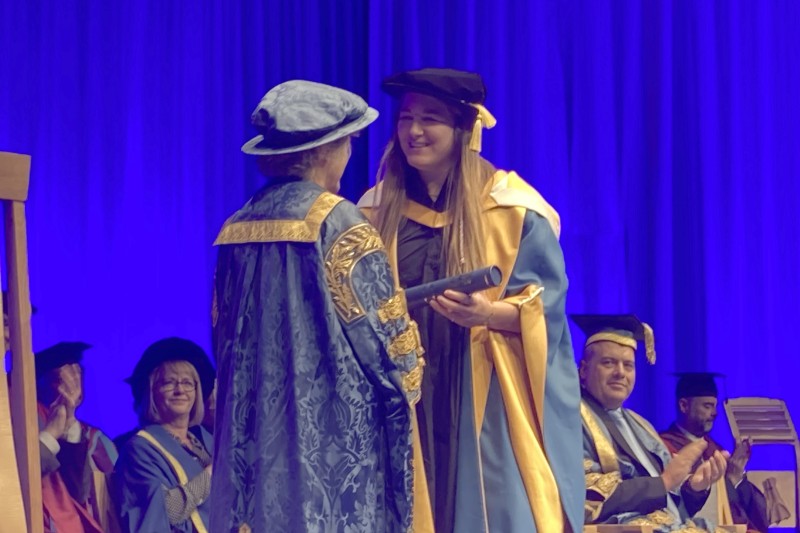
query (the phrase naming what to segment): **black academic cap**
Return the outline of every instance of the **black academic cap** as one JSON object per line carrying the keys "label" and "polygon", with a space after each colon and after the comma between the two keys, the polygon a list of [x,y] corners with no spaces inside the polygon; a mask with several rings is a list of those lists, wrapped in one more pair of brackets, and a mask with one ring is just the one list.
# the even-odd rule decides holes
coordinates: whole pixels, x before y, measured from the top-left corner
{"label": "black academic cap", "polygon": [[83,352],[92,347],[88,344],[83,342],[59,342],[59,343],[40,351],[35,354],[35,368],[36,378],[38,379],[48,373],[49,371],[57,369],[67,364],[80,363],[83,357]]}
{"label": "black academic cap", "polygon": [[491,129],[496,125],[496,119],[483,105],[486,99],[486,90],[483,80],[479,74],[472,72],[443,68],[425,68],[396,73],[384,79],[381,85],[383,91],[392,96],[399,97],[408,92],[422,93],[456,105],[467,112],[470,119],[474,119],[469,146],[470,150],[480,153],[482,146],[482,128]]}
{"label": "black academic cap", "polygon": [[654,346],[654,335],[651,327],[632,314],[571,314],[570,318],[586,335],[585,347],[600,341],[610,341],[637,350],[637,341],[645,341],[646,355],[650,364],[654,364],[656,357]]}
{"label": "black academic cap", "polygon": [[155,342],[146,349],[137,363],[131,376],[125,380],[131,386],[134,397],[134,404],[139,405],[147,392],[150,374],[163,363],[169,361],[186,361],[193,365],[199,376],[204,398],[206,400],[213,390],[216,372],[206,352],[198,345],[190,340],[177,337],[168,337]]}
{"label": "black academic cap", "polygon": [[718,397],[718,388],[715,378],[723,378],[724,374],[713,372],[682,372],[673,374],[678,378],[676,389],[676,399],[706,396]]}
{"label": "black academic cap", "polygon": [[396,73],[384,79],[381,85],[382,90],[392,96],[399,97],[408,92],[416,92],[436,97],[457,104],[484,104],[486,97],[486,88],[480,75],[472,72],[443,68],[426,68]]}

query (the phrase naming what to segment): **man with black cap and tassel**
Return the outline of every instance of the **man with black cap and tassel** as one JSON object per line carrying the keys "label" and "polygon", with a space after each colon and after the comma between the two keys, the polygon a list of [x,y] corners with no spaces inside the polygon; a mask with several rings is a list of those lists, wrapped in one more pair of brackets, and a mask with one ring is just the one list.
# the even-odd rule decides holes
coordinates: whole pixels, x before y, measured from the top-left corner
{"label": "man with black cap and tassel", "polygon": [[[676,407],[677,419],[669,428],[660,434],[672,454],[691,443],[702,439],[707,445],[702,457],[694,467],[699,467],[702,461],[707,461],[716,452],[725,449],[709,436],[717,416],[718,400],[718,390],[715,378],[724,377],[720,374],[709,372],[685,372],[677,374],[678,378],[676,389]],[[769,525],[765,495],[753,484],[747,480],[745,469],[751,453],[751,444],[745,437],[738,442],[728,462],[725,476],[712,487],[712,493],[709,501],[698,514],[724,520],[728,523],[737,524],[747,524],[749,531],[766,533]]]}
{"label": "man with black cap and tassel", "polygon": [[35,360],[40,430],[40,445],[45,523],[45,533],[104,532],[101,524],[105,519],[101,514],[108,510],[94,508],[90,495],[94,470],[110,475],[117,457],[117,451],[114,445],[102,431],[77,419],[76,411],[83,401],[83,369],[81,363],[84,351],[91,347],[81,342],[62,342],[36,353]]}
{"label": "man with black cap and tassel", "polygon": [[572,320],[587,334],[579,370],[582,388],[581,416],[583,421],[584,463],[586,482],[585,519],[588,524],[620,523],[652,526],[659,533],[678,531],[714,531],[714,525],[693,516],[704,506],[710,488],[725,472],[727,452],[715,451],[706,462],[692,473],[692,468],[707,447],[703,440],[691,443],[672,456],[649,421],[622,405],[632,393],[636,378],[635,353],[639,339],[645,342],[647,358],[652,365],[656,361],[652,329],[632,315],[571,315]]}

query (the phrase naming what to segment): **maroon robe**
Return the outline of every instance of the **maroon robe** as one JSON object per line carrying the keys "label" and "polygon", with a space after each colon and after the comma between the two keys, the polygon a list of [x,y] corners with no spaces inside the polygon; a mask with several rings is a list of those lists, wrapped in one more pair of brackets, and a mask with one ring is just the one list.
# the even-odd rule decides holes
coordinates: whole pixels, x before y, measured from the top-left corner
{"label": "maroon robe", "polygon": [[[753,484],[745,478],[736,488],[726,479],[726,486],[734,524],[747,524],[748,530],[763,533],[767,533],[768,527],[766,500],[762,492]],[[673,455],[690,443],[690,440],[677,424],[673,423],[667,430],[660,433],[661,438]],[[707,460],[717,451],[723,452],[725,450],[707,434],[702,437],[709,444],[703,454],[702,460]],[[695,468],[699,466],[699,461]]]}

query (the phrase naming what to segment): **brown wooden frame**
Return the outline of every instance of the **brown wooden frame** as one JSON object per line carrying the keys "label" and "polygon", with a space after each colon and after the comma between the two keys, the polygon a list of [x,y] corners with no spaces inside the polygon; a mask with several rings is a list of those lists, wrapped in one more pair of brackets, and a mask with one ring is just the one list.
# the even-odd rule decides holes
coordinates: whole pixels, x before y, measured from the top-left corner
{"label": "brown wooden frame", "polygon": [[[9,341],[12,358],[10,401],[10,417],[21,493],[28,533],[42,533],[44,528],[39,447],[35,368],[32,350],[30,318],[31,314],[29,287],[25,202],[28,196],[31,156],[0,151],[0,199],[3,203],[8,287],[8,309],[3,311],[8,313]],[[0,531],[20,531],[18,527],[9,524],[10,517],[4,515],[0,524]],[[6,413],[0,413],[0,417],[5,417]]]}

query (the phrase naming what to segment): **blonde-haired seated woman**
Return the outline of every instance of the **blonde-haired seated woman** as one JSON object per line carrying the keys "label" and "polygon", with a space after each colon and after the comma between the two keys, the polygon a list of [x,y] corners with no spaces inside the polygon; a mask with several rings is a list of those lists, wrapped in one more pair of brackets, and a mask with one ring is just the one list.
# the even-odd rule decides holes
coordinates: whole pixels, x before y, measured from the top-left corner
{"label": "blonde-haired seated woman", "polygon": [[129,380],[143,401],[137,404],[141,430],[124,445],[115,469],[115,482],[118,493],[118,505],[123,529],[131,533],[170,532],[205,532],[208,527],[208,508],[207,501],[210,490],[213,445],[211,435],[200,426],[204,416],[202,385],[197,369],[207,354],[196,344],[189,340],[173,337],[158,341],[146,349]]}

